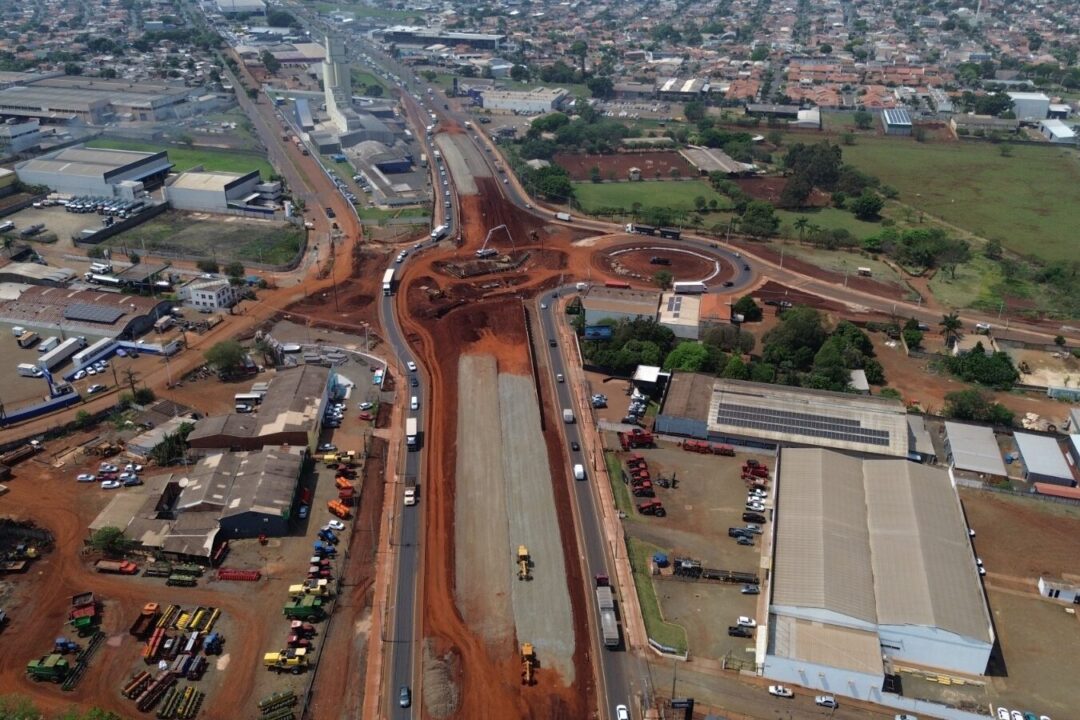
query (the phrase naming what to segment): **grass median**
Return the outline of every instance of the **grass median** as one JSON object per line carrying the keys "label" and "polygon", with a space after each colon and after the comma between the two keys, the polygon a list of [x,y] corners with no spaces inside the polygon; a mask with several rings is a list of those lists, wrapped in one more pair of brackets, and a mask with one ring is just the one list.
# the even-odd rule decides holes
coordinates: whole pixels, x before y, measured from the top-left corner
{"label": "grass median", "polygon": [[608,451],[604,453],[608,476],[617,508],[632,518],[634,508],[628,487],[622,480],[622,469],[620,461],[614,452]]}
{"label": "grass median", "polygon": [[663,549],[644,541],[627,537],[627,547],[631,562],[636,590],[648,637],[654,641],[682,653],[688,650],[688,642],[685,628],[679,625],[664,620],[649,570],[653,553],[663,552]]}

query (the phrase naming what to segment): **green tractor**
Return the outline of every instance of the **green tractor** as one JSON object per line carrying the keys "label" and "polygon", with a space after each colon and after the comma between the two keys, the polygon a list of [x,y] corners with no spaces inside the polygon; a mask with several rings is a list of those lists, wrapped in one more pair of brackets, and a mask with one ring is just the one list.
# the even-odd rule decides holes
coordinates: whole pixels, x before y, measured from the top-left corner
{"label": "green tractor", "polygon": [[59,683],[65,679],[70,671],[68,660],[60,654],[54,653],[32,661],[28,662],[26,672],[35,682],[48,681]]}

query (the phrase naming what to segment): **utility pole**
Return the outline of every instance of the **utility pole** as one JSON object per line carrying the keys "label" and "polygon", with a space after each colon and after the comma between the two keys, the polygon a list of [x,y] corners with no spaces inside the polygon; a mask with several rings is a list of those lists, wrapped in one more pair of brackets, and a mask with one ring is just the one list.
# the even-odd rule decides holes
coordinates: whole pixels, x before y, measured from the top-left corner
{"label": "utility pole", "polygon": [[134,400],[135,390],[136,373],[130,368],[126,368],[124,372],[126,379],[130,386],[132,394]]}

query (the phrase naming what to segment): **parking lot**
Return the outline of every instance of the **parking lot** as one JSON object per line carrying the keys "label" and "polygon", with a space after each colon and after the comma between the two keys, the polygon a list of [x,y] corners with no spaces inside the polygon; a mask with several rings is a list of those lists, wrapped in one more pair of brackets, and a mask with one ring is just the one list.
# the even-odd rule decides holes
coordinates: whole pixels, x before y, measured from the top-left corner
{"label": "parking lot", "polygon": [[45,208],[37,208],[29,207],[5,218],[15,223],[16,227],[12,234],[19,240],[19,230],[38,224],[42,224],[46,227],[43,234],[52,233],[58,237],[55,247],[70,250],[75,247],[71,238],[85,229],[92,228],[96,229],[102,226],[103,216],[93,213],[79,214],[67,212],[64,207],[56,206]]}
{"label": "parking lot", "polygon": [[[772,467],[773,457],[740,453],[735,458],[688,452],[674,444],[662,442],[657,448],[643,448],[636,451],[646,459],[651,478],[676,479],[675,488],[665,488],[653,483],[656,499],[662,502],[667,514],[663,517],[644,516],[632,511],[624,521],[625,532],[630,537],[659,547],[673,559],[677,557],[698,560],[704,568],[752,573],[761,576],[761,536],[755,536],[754,546],[741,546],[728,536],[728,528],[745,526],[742,516],[746,499],[746,486],[741,477],[741,465],[751,457]],[[758,608],[762,596],[742,594],[740,584],[675,577],[668,568],[652,578],[664,620],[686,628],[691,655],[716,658],[728,655],[745,660],[752,640],[727,636],[727,628],[743,615],[765,621]],[[609,433],[607,447],[618,447],[617,437]],[[617,457],[624,462],[628,453],[618,452]],[[634,505],[650,498],[631,498]]]}

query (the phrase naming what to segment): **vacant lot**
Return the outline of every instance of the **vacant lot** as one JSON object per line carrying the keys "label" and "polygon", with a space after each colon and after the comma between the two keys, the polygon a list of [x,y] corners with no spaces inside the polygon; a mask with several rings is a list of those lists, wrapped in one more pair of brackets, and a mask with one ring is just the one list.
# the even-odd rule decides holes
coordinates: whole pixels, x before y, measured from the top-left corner
{"label": "vacant lot", "polygon": [[856,145],[843,147],[844,159],[899,190],[901,201],[987,238],[998,238],[1006,246],[1024,255],[1033,255],[1049,260],[1067,260],[1073,257],[1072,229],[1080,223],[1080,161],[1075,151],[1045,146],[1014,146],[1010,157],[1003,156],[999,146],[986,143],[918,143],[910,139],[860,137]]}
{"label": "vacant lot", "polygon": [[576,198],[583,211],[591,213],[604,208],[621,208],[629,213],[636,202],[643,208],[667,208],[677,211],[689,212],[695,209],[694,199],[699,196],[704,197],[706,201],[715,199],[723,208],[728,204],[728,200],[714,191],[705,181],[668,181],[597,183],[586,182],[574,184]]}
{"label": "vacant lot", "polygon": [[268,179],[273,173],[273,168],[262,154],[222,151],[208,148],[186,147],[111,138],[98,138],[87,143],[88,147],[151,152],[167,151],[176,172],[183,172],[199,166],[208,171],[243,173],[259,170],[264,179]]}
{"label": "vacant lot", "polygon": [[[658,448],[638,450],[647,460],[651,477],[677,478],[675,489],[655,488],[657,496],[664,504],[667,514],[664,518],[641,516],[631,509],[624,523],[625,532],[630,538],[636,572],[646,568],[653,552],[658,549],[672,557],[689,557],[700,561],[705,567],[744,572],[759,572],[760,556],[758,546],[742,547],[727,537],[727,527],[745,525],[741,519],[745,498],[745,484],[741,481],[739,468],[748,456],[742,453],[736,458],[689,453],[663,442]],[[650,589],[642,586],[649,581],[660,606],[654,612],[665,620],[685,629],[691,654],[707,657],[719,657],[729,653],[736,657],[744,657],[747,641],[727,636],[726,629],[739,615],[757,616],[757,596],[741,595],[739,585],[676,579],[670,576],[651,577],[639,576],[637,580],[643,610],[648,618],[652,601],[642,594]],[[620,510],[643,500],[630,497],[616,476],[613,484]],[[650,635],[659,641],[677,635],[662,626],[657,633],[650,627]],[[626,453],[612,453],[609,468],[622,461]],[[772,458],[761,456],[762,461],[771,466]],[[608,447],[616,445],[614,438],[609,438]]]}
{"label": "vacant lot", "polygon": [[631,167],[641,169],[642,178],[649,180],[670,178],[674,169],[680,177],[688,178],[696,176],[697,172],[690,163],[677,152],[666,151],[601,155],[557,154],[553,159],[554,163],[566,169],[573,180],[590,180],[592,167],[599,168],[601,179],[608,180],[628,180]]}
{"label": "vacant lot", "polygon": [[306,231],[291,224],[169,211],[145,223],[106,240],[103,244],[113,247],[151,253],[157,251],[163,254],[200,258],[214,258],[220,261],[254,262],[268,264],[285,264],[293,258],[303,244]]}

